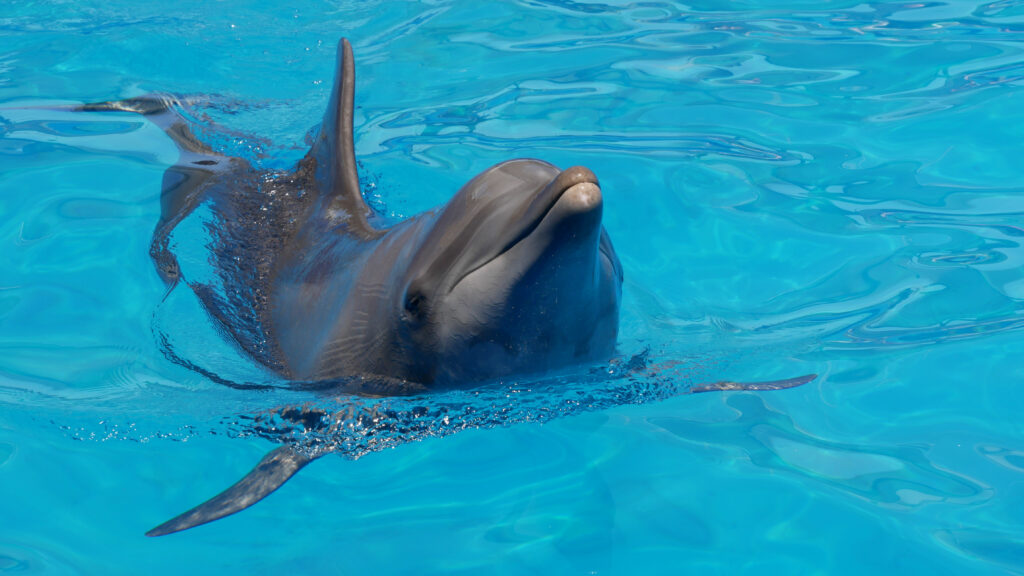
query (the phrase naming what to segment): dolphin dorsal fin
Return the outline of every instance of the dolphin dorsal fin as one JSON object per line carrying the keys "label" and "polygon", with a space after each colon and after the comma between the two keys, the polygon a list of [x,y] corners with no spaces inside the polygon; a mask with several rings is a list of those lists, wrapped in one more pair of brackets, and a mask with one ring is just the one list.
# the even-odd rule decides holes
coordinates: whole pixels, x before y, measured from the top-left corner
{"label": "dolphin dorsal fin", "polygon": [[353,118],[355,79],[353,53],[349,41],[342,37],[337,48],[337,60],[333,87],[319,132],[305,161],[313,161],[322,209],[329,219],[345,223],[348,232],[364,235],[373,235],[373,230],[366,220],[371,212],[361,193],[354,152],[353,129]]}

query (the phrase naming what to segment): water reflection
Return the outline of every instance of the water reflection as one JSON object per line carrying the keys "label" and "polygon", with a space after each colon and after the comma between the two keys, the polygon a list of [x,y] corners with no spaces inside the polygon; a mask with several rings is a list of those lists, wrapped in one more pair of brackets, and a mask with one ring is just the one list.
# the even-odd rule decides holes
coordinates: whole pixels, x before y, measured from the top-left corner
{"label": "water reflection", "polygon": [[879,505],[913,508],[935,502],[962,504],[984,502],[992,497],[992,491],[986,486],[967,476],[940,468],[929,460],[927,447],[908,445],[897,446],[833,442],[813,436],[801,430],[788,415],[768,409],[761,398],[752,394],[740,394],[727,397],[726,405],[736,412],[733,420],[712,425],[679,418],[656,417],[648,420],[687,442],[699,442],[731,459],[740,458],[755,466],[801,478],[813,484],[834,489]]}

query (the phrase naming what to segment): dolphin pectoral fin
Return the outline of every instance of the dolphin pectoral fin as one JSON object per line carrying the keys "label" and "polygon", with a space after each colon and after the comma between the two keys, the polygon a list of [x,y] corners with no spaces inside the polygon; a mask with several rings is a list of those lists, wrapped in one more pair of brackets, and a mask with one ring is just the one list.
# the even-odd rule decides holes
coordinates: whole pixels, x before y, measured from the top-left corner
{"label": "dolphin pectoral fin", "polygon": [[733,390],[756,391],[764,391],[779,390],[797,387],[810,382],[817,378],[817,374],[809,374],[803,376],[780,380],[743,383],[739,382],[725,381],[696,385],[690,389],[690,393],[697,393],[715,391],[729,391]]}
{"label": "dolphin pectoral fin", "polygon": [[284,446],[270,452],[244,477],[231,487],[196,507],[148,531],[145,536],[160,536],[180,531],[213,521],[238,512],[256,503],[277,489],[314,458],[302,455],[289,446]]}

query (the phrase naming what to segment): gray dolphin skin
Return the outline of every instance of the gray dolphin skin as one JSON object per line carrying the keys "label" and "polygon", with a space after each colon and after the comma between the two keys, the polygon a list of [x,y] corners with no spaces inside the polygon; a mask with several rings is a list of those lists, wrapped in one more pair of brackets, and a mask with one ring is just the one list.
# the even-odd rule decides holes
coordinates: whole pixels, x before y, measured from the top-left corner
{"label": "gray dolphin skin", "polygon": [[[361,193],[353,142],[354,67],[349,41],[339,42],[334,86],[318,133],[305,157],[288,173],[260,173],[244,159],[220,155],[196,137],[170,97],[151,97],[84,105],[79,109],[141,113],[164,129],[181,149],[181,160],[165,172],[160,215],[150,252],[169,290],[184,279],[169,238],[175,227],[204,202],[216,207],[221,225],[213,256],[224,284],[234,288],[220,292],[197,282],[188,282],[208,312],[240,349],[290,382],[336,382],[337,390],[380,397],[417,394],[610,359],[615,353],[623,271],[602,224],[603,199],[598,179],[589,169],[577,166],[561,170],[542,160],[518,159],[495,165],[470,180],[446,205],[388,227],[367,205]],[[270,452],[252,471],[228,490],[146,533],[150,536],[166,535],[238,512],[270,494],[316,457],[287,445]],[[689,391],[790,388],[813,380],[814,376],[753,384],[715,383]],[[274,205],[268,216],[258,206]]]}
{"label": "gray dolphin skin", "polygon": [[[354,73],[351,46],[344,38],[339,44],[335,83],[319,132],[311,148],[293,172],[269,180],[243,160],[219,155],[197,139],[167,99],[150,98],[83,106],[83,110],[125,110],[146,114],[178,143],[183,158],[165,174],[161,219],[154,234],[152,254],[165,281],[173,286],[182,273],[168,247],[168,234],[200,203],[213,197],[221,212],[225,228],[251,222],[240,199],[267,196],[267,189],[290,204],[282,209],[288,217],[223,234],[233,244],[221,250],[259,274],[226,283],[255,288],[249,298],[238,303],[197,290],[204,305],[245,352],[291,381],[318,382],[368,375],[408,391],[462,386],[503,376],[543,372],[562,366],[609,358],[615,351],[623,270],[601,222],[603,201],[597,177],[584,166],[561,170],[541,160],[517,159],[495,165],[469,181],[445,206],[384,228],[362,198],[353,145]],[[224,259],[221,272],[239,266]]]}

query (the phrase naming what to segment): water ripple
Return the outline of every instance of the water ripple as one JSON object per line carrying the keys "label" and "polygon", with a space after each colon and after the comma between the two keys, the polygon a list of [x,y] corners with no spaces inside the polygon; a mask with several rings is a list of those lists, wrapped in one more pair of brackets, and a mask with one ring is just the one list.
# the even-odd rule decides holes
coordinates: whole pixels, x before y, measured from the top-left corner
{"label": "water ripple", "polygon": [[704,443],[717,450],[748,460],[752,465],[805,479],[876,504],[910,509],[937,502],[965,504],[979,504],[992,498],[992,489],[971,478],[939,468],[929,460],[927,450],[917,446],[889,446],[866,443],[850,444],[829,441],[812,436],[800,430],[789,416],[768,409],[757,395],[742,394],[728,397],[725,403],[737,413],[733,421],[717,423],[711,430],[706,423],[688,421],[681,418],[650,418],[651,423],[663,428],[684,441]]}
{"label": "water ripple", "polygon": [[[839,560],[860,557],[866,529],[911,571],[1020,570],[1021,541],[1014,533],[1024,459],[1017,420],[1020,343],[1024,328],[1024,197],[1019,166],[1024,118],[1024,7],[1017,1],[830,2],[523,0],[516,2],[280,2],[256,6],[235,0],[158,4],[48,0],[10,4],[0,17],[0,214],[0,407],[9,423],[22,414],[44,447],[64,446],[66,438],[115,444],[138,464],[137,443],[231,435],[338,448],[350,456],[458,430],[528,422],[683,392],[693,382],[750,373],[792,376],[793,365],[835,375],[811,387],[770,398],[779,411],[749,393],[721,399],[732,416],[714,426],[681,416],[649,421],[706,454],[726,454],[721,478],[745,482],[728,467],[744,464],[803,499],[803,505],[765,514],[754,497],[730,493],[729,516],[706,513],[681,490],[652,494],[644,505],[663,512],[655,527],[622,525],[619,482],[578,479],[602,469],[585,446],[602,440],[601,431],[560,429],[581,453],[575,481],[529,465],[537,446],[523,450],[524,468],[539,476],[501,487],[504,464],[482,448],[471,463],[496,485],[488,503],[546,493],[549,501],[585,489],[601,491],[599,522],[580,532],[625,559],[616,567],[643,571],[625,551],[653,558],[652,533],[690,525],[697,532],[694,567],[737,573],[754,567],[721,564],[748,555],[802,558],[810,563],[774,572],[843,571]],[[182,110],[211,145],[269,170],[287,170],[302,155],[331,89],[335,41],[351,37],[357,57],[356,147],[375,208],[407,213],[442,204],[459,185],[494,163],[520,155],[594,167],[606,192],[605,224],[626,267],[621,343],[624,354],[650,346],[662,359],[685,358],[686,368],[624,379],[575,375],[554,392],[523,381],[514,389],[359,403],[363,416],[390,410],[395,417],[376,428],[343,416],[347,407],[314,391],[287,391],[224,341],[195,301],[167,300],[146,252],[159,209],[160,178],[177,153],[155,126],[128,115],[78,115],[59,110],[63,104],[161,91],[190,96]],[[408,460],[391,454],[379,468],[397,517],[429,501],[402,502],[410,483],[436,473],[423,450]],[[230,390],[161,356],[152,329],[175,333],[174,350],[210,375],[268,383],[269,391]],[[457,544],[462,551],[490,542],[522,551],[553,543],[543,530],[517,532],[507,524]],[[0,466],[16,491],[39,480],[21,469],[32,451],[0,441]],[[202,247],[212,222],[198,222],[174,238],[196,270],[211,266]],[[9,538],[0,570],[47,568],[46,555]],[[398,520],[359,551],[409,545]],[[125,559],[116,537],[110,550],[76,572],[96,573]],[[975,446],[943,454],[933,439],[951,429]],[[563,548],[527,563],[583,572],[587,562],[557,564],[568,552]],[[667,473],[688,475],[693,489],[721,490],[685,461]],[[796,424],[815,417],[823,402],[830,407],[820,424],[836,434],[812,435]],[[48,514],[34,514],[43,551],[53,530]],[[556,532],[573,532],[579,517],[556,517]],[[651,470],[613,471],[634,478],[650,479]],[[490,560],[469,553],[464,566],[483,566]],[[866,430],[857,440],[836,432],[844,427]],[[622,420],[643,419],[650,409],[635,408]],[[694,401],[685,405],[701,411],[721,405]],[[97,446],[71,443],[91,458]],[[438,518],[459,509],[435,505]]]}
{"label": "water ripple", "polygon": [[1018,573],[1019,568],[1024,565],[1024,539],[1017,533],[1001,532],[973,529],[967,530],[937,530],[933,536],[944,545],[968,557],[992,564],[992,568],[998,567]]}

